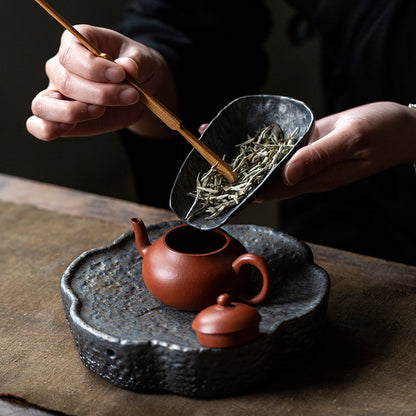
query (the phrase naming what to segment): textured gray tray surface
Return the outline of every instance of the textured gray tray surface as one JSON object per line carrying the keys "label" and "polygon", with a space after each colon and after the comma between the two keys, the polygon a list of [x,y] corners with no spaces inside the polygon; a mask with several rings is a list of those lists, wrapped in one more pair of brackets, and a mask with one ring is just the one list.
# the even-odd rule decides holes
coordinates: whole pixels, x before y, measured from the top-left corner
{"label": "textured gray tray surface", "polygon": [[[213,349],[200,346],[191,325],[196,313],[176,310],[164,305],[152,296],[145,286],[141,274],[141,258],[136,250],[133,232],[127,232],[110,245],[85,252],[70,265],[62,277],[61,285],[63,301],[67,319],[83,362],[88,368],[115,384],[134,390],[152,392],[166,391],[191,396],[211,396],[237,393],[257,383],[270,368],[300,351],[307,349],[314,344],[323,326],[329,287],[329,279],[326,272],[313,263],[311,252],[305,244],[289,236],[269,228],[250,225],[231,225],[223,228],[230,234],[242,242],[248,251],[261,255],[270,263],[274,277],[271,295],[265,303],[255,306],[262,316],[260,327],[260,337],[254,342],[244,346],[228,349]],[[148,226],[150,242],[154,241],[179,222],[170,222]],[[252,280],[255,287],[258,273],[253,267]]]}

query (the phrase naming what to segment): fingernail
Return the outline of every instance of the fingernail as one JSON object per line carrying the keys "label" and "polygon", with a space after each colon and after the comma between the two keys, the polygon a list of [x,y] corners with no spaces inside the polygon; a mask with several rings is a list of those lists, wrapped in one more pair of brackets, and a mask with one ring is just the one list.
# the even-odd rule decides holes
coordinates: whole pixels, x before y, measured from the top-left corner
{"label": "fingernail", "polygon": [[59,134],[62,135],[67,133],[71,131],[77,125],[76,123],[72,124],[64,123],[59,123]]}
{"label": "fingernail", "polygon": [[123,90],[120,94],[120,100],[121,104],[129,105],[134,104],[138,101],[139,97],[139,93],[134,89],[130,87]]}
{"label": "fingernail", "polygon": [[294,162],[286,165],[283,171],[283,175],[282,176],[284,181],[286,185],[292,186],[300,182],[303,176],[303,167],[301,163],[302,162]]}
{"label": "fingernail", "polygon": [[104,108],[101,106],[90,104],[87,109],[88,113],[88,114],[91,118],[95,118],[101,116],[103,112]]}
{"label": "fingernail", "polygon": [[105,76],[108,81],[115,83],[119,83],[123,81],[125,77],[125,71],[120,67],[110,67],[112,68],[108,68],[105,72]]}

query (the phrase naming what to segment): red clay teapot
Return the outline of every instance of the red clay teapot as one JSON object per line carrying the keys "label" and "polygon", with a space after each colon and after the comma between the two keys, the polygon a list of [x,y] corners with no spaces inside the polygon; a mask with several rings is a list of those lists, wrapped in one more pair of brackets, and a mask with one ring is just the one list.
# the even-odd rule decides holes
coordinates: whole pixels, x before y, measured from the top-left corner
{"label": "red clay teapot", "polygon": [[[132,218],[136,244],[138,251],[143,258],[142,273],[145,284],[151,293],[164,304],[179,309],[191,311],[198,311],[210,305],[215,304],[218,296],[222,293],[227,293],[247,303],[256,304],[262,302],[268,294],[272,274],[270,268],[262,257],[247,252],[243,245],[237,240],[221,229],[202,231],[184,224],[172,228],[152,244],[150,244],[145,226],[142,220],[138,218]],[[258,293],[252,296],[246,294],[248,280],[250,269],[244,265],[252,265],[260,270],[262,277],[262,287]]]}

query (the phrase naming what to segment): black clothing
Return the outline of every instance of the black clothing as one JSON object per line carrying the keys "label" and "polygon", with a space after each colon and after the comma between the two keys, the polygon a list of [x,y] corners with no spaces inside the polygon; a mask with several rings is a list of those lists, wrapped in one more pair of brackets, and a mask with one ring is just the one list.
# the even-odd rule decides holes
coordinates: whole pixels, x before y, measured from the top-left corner
{"label": "black clothing", "polygon": [[299,12],[297,13],[308,21],[313,32],[320,36],[322,43],[322,63],[326,112],[330,114],[371,102],[388,100],[404,104],[413,103],[416,98],[416,84],[414,80],[416,65],[415,43],[416,39],[416,3],[412,0],[338,0],[334,2],[326,0],[287,0]]}
{"label": "black clothing", "polygon": [[[262,45],[270,29],[270,16],[262,1],[254,0],[208,0],[196,1],[174,0],[137,0],[129,3],[122,22],[118,30],[131,38],[158,50],[168,62],[173,72],[179,94],[179,109],[178,114],[186,128],[198,136],[197,129],[201,124],[209,121],[229,102],[238,96],[256,93],[267,77],[267,57]],[[132,169],[136,179],[136,186],[140,203],[168,208],[170,191],[177,173],[186,156],[191,149],[190,145],[181,137],[159,141],[139,137],[124,130],[121,134],[124,146],[131,157]],[[150,183],[145,176],[162,163],[169,175],[157,178]],[[165,150],[163,154],[157,151],[163,143]],[[155,164],[154,154],[158,154],[158,163]]]}
{"label": "black clothing", "polygon": [[[322,64],[326,113],[331,114],[353,107],[377,101],[393,101],[406,105],[416,101],[416,56],[415,52],[416,34],[416,2],[409,0],[344,0],[333,2],[322,0],[289,0],[300,15],[309,22],[310,32],[320,36],[322,43]],[[416,177],[413,167],[409,165],[396,167],[368,178],[327,193],[305,195],[282,202],[280,208],[283,230],[305,240],[401,262],[416,265]]]}
{"label": "black clothing", "polygon": [[[226,103],[239,96],[257,92],[266,77],[267,59],[261,46],[270,28],[269,15],[262,0],[234,1],[137,0],[132,2],[119,29],[128,36],[160,51],[171,65],[177,84],[180,102],[179,115],[190,130],[195,132],[199,125],[210,120]],[[327,0],[288,0],[297,12],[297,21],[306,20],[309,26],[307,33],[314,33],[322,39],[322,65],[326,111],[330,114],[359,105],[381,100],[389,100],[405,104],[416,101],[416,56],[414,52],[416,37],[416,3],[411,0],[339,0],[335,3]],[[280,203],[281,229],[304,240],[416,265],[416,176],[411,166],[400,166],[331,192],[301,196]],[[154,205],[167,204],[171,182],[153,184],[141,180],[148,169],[146,162],[154,163],[154,156],[160,142],[147,140],[123,131],[123,140],[129,153],[135,155],[133,167],[138,183],[139,194],[143,191],[141,202]],[[169,141],[172,150],[165,153],[167,160],[175,150],[177,165],[167,168],[172,182],[189,148],[183,139]],[[157,193],[148,187],[155,186]]]}

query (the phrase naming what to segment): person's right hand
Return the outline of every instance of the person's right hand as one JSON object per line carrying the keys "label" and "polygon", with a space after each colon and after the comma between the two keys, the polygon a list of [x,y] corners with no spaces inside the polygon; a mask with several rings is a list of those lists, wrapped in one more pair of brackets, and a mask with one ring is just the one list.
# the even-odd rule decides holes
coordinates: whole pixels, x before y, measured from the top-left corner
{"label": "person's right hand", "polygon": [[89,136],[129,128],[134,132],[152,137],[165,136],[171,131],[139,102],[140,94],[132,87],[123,82],[127,72],[148,92],[156,97],[174,112],[177,102],[175,84],[167,62],[159,53],[112,30],[85,25],[75,27],[99,49],[114,59],[116,63],[93,55],[71,34],[65,30],[62,36],[59,52],[46,63],[46,73],[49,79],[49,86],[35,97],[32,103],[33,115],[27,121],[27,130],[39,139],[47,141],[66,136]]}

